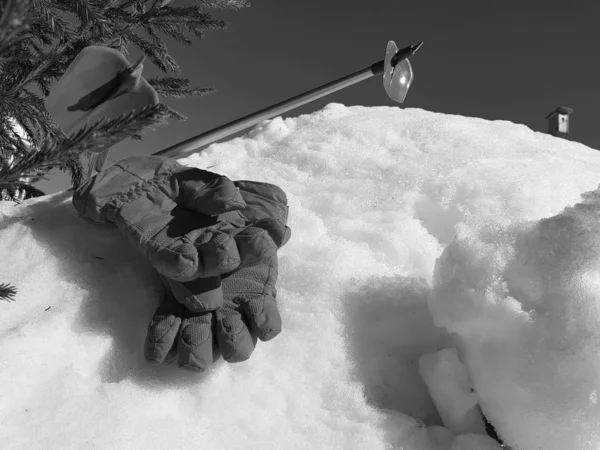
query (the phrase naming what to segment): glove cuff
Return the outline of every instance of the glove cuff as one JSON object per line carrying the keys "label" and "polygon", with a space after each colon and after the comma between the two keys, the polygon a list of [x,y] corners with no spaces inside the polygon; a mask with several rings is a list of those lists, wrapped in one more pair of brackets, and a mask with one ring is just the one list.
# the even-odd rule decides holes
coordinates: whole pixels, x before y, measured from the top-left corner
{"label": "glove cuff", "polygon": [[[173,175],[182,170],[182,166],[175,161],[160,157],[146,156],[135,156],[123,160],[103,171],[84,183],[74,191],[72,202],[79,214],[96,222],[115,222],[118,211],[126,205],[143,196],[160,189],[160,186],[165,185]],[[115,192],[115,186],[131,186],[125,192]],[[137,179],[137,182],[132,183],[132,179]],[[95,192],[91,195],[91,189]]]}

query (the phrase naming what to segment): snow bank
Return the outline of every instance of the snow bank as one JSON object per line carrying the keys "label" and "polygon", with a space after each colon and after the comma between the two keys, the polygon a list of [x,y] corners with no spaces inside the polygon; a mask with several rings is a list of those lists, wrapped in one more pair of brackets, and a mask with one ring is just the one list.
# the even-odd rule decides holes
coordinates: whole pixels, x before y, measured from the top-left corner
{"label": "snow bank", "polygon": [[[572,447],[542,446],[547,449],[582,448],[594,439],[582,426],[599,416],[589,403],[596,364],[581,357],[592,354],[596,323],[589,307],[595,302],[594,276],[581,280],[585,289],[567,288],[569,279],[555,279],[545,292],[564,296],[583,291],[576,301],[540,300],[549,313],[544,322],[506,302],[497,305],[476,293],[493,287],[493,274],[504,274],[502,261],[513,261],[511,252],[528,256],[510,279],[521,291],[518,303],[531,293],[524,280],[543,280],[544,262],[542,253],[535,259],[535,249],[553,245],[532,233],[541,218],[553,216],[597,186],[600,157],[586,147],[532,131],[520,125],[432,113],[416,109],[348,107],[333,103],[315,114],[265,122],[241,138],[217,144],[180,162],[222,173],[234,179],[250,179],[278,184],[288,192],[293,239],[281,250],[278,294],[285,330],[276,340],[261,344],[248,362],[234,365],[218,362],[210,372],[197,376],[170,366],[148,367],[142,358],[144,332],[157,302],[158,283],[149,266],[114,230],[91,225],[77,218],[65,192],[16,206],[0,203],[0,281],[18,286],[17,302],[0,305],[0,434],[12,448],[195,448],[460,450],[499,448],[490,438],[480,435],[453,436],[442,423],[418,371],[419,356],[455,345],[443,328],[436,328],[428,309],[428,297],[437,323],[459,335],[461,355],[472,377],[485,412],[515,449],[534,449],[538,438],[553,442],[551,425],[572,420],[570,414],[581,410],[587,414],[567,439],[584,439]],[[589,241],[594,226],[567,229],[564,244]],[[556,381],[576,397],[560,409],[561,392],[545,397]],[[569,354],[574,385],[559,377]],[[532,413],[528,428],[506,415]],[[554,413],[539,416],[540,405],[555,405]],[[512,408],[506,400],[517,398],[515,387],[526,393]],[[482,339],[481,322],[491,326],[490,339]],[[515,247],[503,236],[524,236]],[[487,351],[500,341],[497,359]],[[499,314],[498,322],[488,320],[491,311]],[[451,311],[467,311],[465,321]],[[511,350],[521,365],[512,363]],[[505,344],[510,332],[512,347]]]}
{"label": "snow bank", "polygon": [[490,224],[475,230],[460,225],[455,241],[445,250],[436,267],[435,287],[431,297],[431,309],[437,324],[456,334],[483,410],[503,437],[525,449],[600,449],[600,407],[598,400],[600,381],[600,190],[585,194],[583,201],[552,217],[538,221],[518,223],[502,229]]}

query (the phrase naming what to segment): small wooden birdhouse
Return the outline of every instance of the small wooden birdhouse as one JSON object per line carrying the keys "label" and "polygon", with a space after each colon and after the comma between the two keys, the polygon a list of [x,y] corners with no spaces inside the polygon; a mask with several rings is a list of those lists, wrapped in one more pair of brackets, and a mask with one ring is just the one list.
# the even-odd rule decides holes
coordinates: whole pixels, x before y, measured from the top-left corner
{"label": "small wooden birdhouse", "polygon": [[566,137],[569,132],[569,116],[575,111],[572,109],[564,106],[560,106],[557,108],[546,117],[548,121],[548,132],[554,136],[561,137]]}

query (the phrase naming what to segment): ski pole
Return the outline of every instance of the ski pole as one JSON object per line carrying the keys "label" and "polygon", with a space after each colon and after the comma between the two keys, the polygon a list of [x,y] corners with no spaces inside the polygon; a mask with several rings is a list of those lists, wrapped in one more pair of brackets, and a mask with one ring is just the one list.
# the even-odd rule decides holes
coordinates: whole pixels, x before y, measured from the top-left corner
{"label": "ski pole", "polygon": [[411,65],[408,59],[420,48],[424,41],[399,50],[393,41],[389,41],[387,46],[385,59],[377,62],[366,68],[313,89],[213,129],[195,136],[153,154],[168,157],[181,157],[225,137],[296,108],[376,75],[383,74],[384,87],[389,97],[400,103],[403,102],[414,78]]}

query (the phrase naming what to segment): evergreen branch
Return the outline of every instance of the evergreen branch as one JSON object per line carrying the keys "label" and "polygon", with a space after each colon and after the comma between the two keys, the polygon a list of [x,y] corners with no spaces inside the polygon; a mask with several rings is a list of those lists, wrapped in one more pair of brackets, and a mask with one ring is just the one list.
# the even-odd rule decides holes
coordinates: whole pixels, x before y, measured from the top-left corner
{"label": "evergreen branch", "polygon": [[50,65],[56,61],[68,48],[70,44],[66,43],[53,49],[46,54],[40,56],[40,58],[32,64],[34,68],[21,79],[18,83],[10,88],[4,95],[13,95],[23,89],[29,84],[41,76],[43,76],[43,72],[48,69]]}
{"label": "evergreen branch", "polygon": [[58,143],[48,138],[37,152],[31,152],[26,155],[4,173],[0,172],[0,186],[17,182],[22,176],[39,176],[40,172],[44,170],[65,162],[66,158],[77,152],[94,148],[98,150],[108,147],[138,132],[145,127],[161,123],[168,116],[164,105],[158,104],[111,119],[104,118],[90,125],[86,125],[70,136]]}
{"label": "evergreen branch", "polygon": [[[39,145],[39,136],[56,136],[61,134],[58,127],[46,109],[43,100],[35,94],[31,92],[22,90],[16,98],[7,96],[3,98],[0,104],[0,112],[7,117],[11,117],[25,129],[31,140],[33,146]],[[40,135],[36,134],[34,128],[40,130]]]}
{"label": "evergreen branch", "polygon": [[17,203],[22,203],[25,199],[40,197],[45,195],[45,193],[27,183],[22,182],[17,185],[14,185],[7,188],[0,189],[0,201],[11,201]]}
{"label": "evergreen branch", "polygon": [[175,7],[166,6],[156,11],[151,15],[148,14],[148,21],[152,23],[166,23],[170,22],[175,24],[179,23],[183,26],[189,23],[200,25],[204,25],[208,29],[216,29],[225,28],[227,24],[225,21],[213,18],[210,14],[202,12],[200,6],[196,5],[197,6]]}
{"label": "evergreen branch", "polygon": [[45,79],[40,78],[36,80],[36,84],[37,86],[45,97],[49,96],[50,94],[50,83]]}
{"label": "evergreen branch", "polygon": [[118,23],[124,23],[137,24],[138,20],[138,15],[137,11],[128,11],[119,6],[117,7],[108,9],[105,13],[106,18],[112,21],[113,24]]}
{"label": "evergreen branch", "polygon": [[26,15],[34,0],[6,0],[0,21],[0,54],[4,53],[10,46],[15,45],[25,38],[16,39],[17,35],[22,32],[27,30],[29,26],[27,22]]}
{"label": "evergreen branch", "polygon": [[106,12],[108,9],[112,8],[116,5],[118,4],[119,0],[104,0],[103,4],[101,1],[101,5],[100,9],[102,12]]}
{"label": "evergreen branch", "polygon": [[161,40],[151,26],[152,25],[159,31],[174,39],[177,42],[183,44],[187,46],[192,45],[192,41],[186,37],[179,24],[173,25],[174,24],[153,23],[151,24],[144,24],[142,25],[144,29],[152,39],[153,42],[161,42]]}
{"label": "evergreen branch", "polygon": [[126,10],[128,8],[133,6],[134,7],[138,6],[139,8],[139,4],[142,3],[143,5],[143,1],[137,0],[123,0],[123,3],[122,3],[117,7],[122,10]]}
{"label": "evergreen branch", "polygon": [[55,10],[55,4],[50,3],[45,0],[38,0],[34,7],[38,15],[40,20],[44,20],[49,26],[52,33],[62,42],[66,41],[73,37],[74,32],[69,24],[61,18]]}
{"label": "evergreen branch", "polygon": [[[90,45],[102,45],[117,49],[126,55],[130,44],[137,48],[163,72],[181,72],[177,62],[173,59],[159,34],[163,34],[184,45],[191,45],[194,36],[202,38],[204,30],[224,29],[227,23],[201,11],[202,8],[220,8],[237,9],[250,5],[246,0],[197,0],[195,6],[174,7],[169,0],[4,0],[0,5],[0,189],[2,197],[20,201],[26,196],[42,195],[41,191],[30,190],[32,178],[44,176],[51,167],[70,172],[73,184],[79,183],[84,172],[80,153],[112,145],[125,138],[140,139],[142,129],[150,124],[159,123],[165,118],[186,120],[184,115],[164,105],[149,111],[126,115],[116,120],[95,123],[79,131],[77,135],[67,138],[45,108],[43,97],[49,96],[51,83],[64,74],[70,64],[82,49]],[[160,96],[180,98],[207,94],[215,90],[208,88],[190,88],[188,79],[174,77],[149,79]],[[31,142],[25,142],[13,129],[10,120],[16,121],[30,137]],[[137,127],[132,123],[141,120]]]}
{"label": "evergreen branch", "polygon": [[23,47],[19,53],[20,60],[22,57],[22,60],[26,58],[29,60],[37,58],[44,52],[40,45],[32,39],[27,41],[28,47]]}
{"label": "evergreen branch", "polygon": [[[30,119],[23,114],[18,114],[21,116],[19,122],[20,127],[23,129],[21,133],[14,132],[18,137],[18,138],[22,139],[27,148],[28,154],[32,149],[35,143],[34,139],[35,139],[36,135],[35,131],[31,125]],[[23,133],[26,136],[22,136]]]}
{"label": "evergreen branch", "polygon": [[217,91],[212,88],[187,88],[189,81],[188,79],[173,77],[152,77],[147,80],[149,84],[153,87],[160,96],[178,98],[187,98],[191,96],[203,96]]}
{"label": "evergreen branch", "polygon": [[14,159],[14,152],[8,149],[12,146],[12,142],[10,142],[9,137],[6,130],[3,127],[0,131],[0,172],[8,169]]}
{"label": "evergreen branch", "polygon": [[27,32],[30,36],[32,40],[36,39],[45,46],[51,46],[53,42],[52,38],[53,36],[53,31],[51,26],[49,23],[40,21],[32,21]]}
{"label": "evergreen branch", "polygon": [[3,153],[7,158],[9,154],[14,158],[19,158],[29,153],[29,145],[20,136],[15,129],[15,127],[18,122],[11,118],[3,122],[0,132],[0,141],[2,142],[4,149]]}
{"label": "evergreen branch", "polygon": [[147,23],[180,42],[190,41],[186,38],[184,33],[189,32],[201,39],[204,35],[204,30],[219,30],[226,29],[227,25],[225,21],[213,18],[210,14],[205,13],[200,10],[201,6],[180,7],[176,8],[167,6],[155,11],[151,11],[146,15],[145,19]]}
{"label": "evergreen branch", "polygon": [[25,199],[30,198],[35,198],[47,195],[44,192],[28,183],[27,185],[23,186],[21,189],[25,191]]}
{"label": "evergreen branch", "polygon": [[140,0],[140,2],[136,4],[138,12],[142,14],[145,14],[147,11],[146,1],[144,0]]}
{"label": "evergreen branch", "polygon": [[[152,21],[151,26],[152,26],[162,33],[172,38],[177,42],[186,45],[190,45],[191,41],[185,36],[185,30],[181,30],[181,25],[179,22],[171,23],[164,23],[156,21]],[[145,30],[152,29],[147,24],[144,28]]]}
{"label": "evergreen branch", "polygon": [[184,115],[176,111],[169,107],[167,107],[167,109],[166,113],[168,118],[181,121],[186,121],[187,117]]}
{"label": "evergreen branch", "polygon": [[199,6],[207,8],[232,9],[237,10],[251,5],[249,1],[245,0],[196,0],[196,2]]}
{"label": "evergreen branch", "polygon": [[84,172],[84,168],[82,164],[78,155],[73,155],[66,158],[65,162],[58,166],[58,169],[62,171],[70,174],[71,178],[71,186],[79,186],[83,180]]}
{"label": "evergreen branch", "polygon": [[64,147],[68,151],[76,151],[87,150],[94,147],[97,149],[106,148],[122,140],[127,138],[131,135],[139,132],[146,127],[163,123],[166,116],[165,105],[159,104],[143,108],[143,110],[127,113],[115,118],[107,120],[104,118],[87,127],[82,128],[63,142]]}
{"label": "evergreen branch", "polygon": [[[91,39],[82,38],[75,41],[64,42],[53,48],[49,52],[42,54],[35,60],[31,61],[32,69],[16,83],[9,88],[5,94],[11,95],[23,89],[29,84],[44,76],[44,72],[48,70],[51,66],[59,61],[64,60],[66,56],[73,52],[76,54],[84,48]],[[82,36],[94,28],[98,22],[91,21],[79,27],[78,32]],[[29,2],[32,0],[8,0],[9,2],[14,1],[18,2],[21,1]],[[85,4],[85,0],[66,0],[78,2],[81,1]],[[69,64],[73,60],[74,56],[68,60]],[[3,50],[0,47],[0,55]],[[100,38],[96,35],[96,39]]]}
{"label": "evergreen branch", "polygon": [[154,0],[152,5],[150,9],[150,11],[155,11],[153,10],[159,9],[169,4],[172,0]]}
{"label": "evergreen branch", "polygon": [[17,293],[17,288],[13,286],[9,285],[11,284],[2,283],[1,285],[0,283],[0,299],[5,300],[9,302],[14,301]]}
{"label": "evergreen branch", "polygon": [[142,51],[142,53],[150,59],[158,68],[164,72],[172,71],[178,73],[180,72],[180,68],[176,61],[169,55],[166,47],[162,42],[158,43],[149,42],[133,32],[129,32],[124,37],[124,39],[128,40],[135,46]]}
{"label": "evergreen branch", "polygon": [[69,6],[69,12],[71,13],[75,12],[81,23],[80,29],[86,27],[89,23],[96,22],[100,21],[102,11],[97,9],[96,8],[93,1],[83,0],[71,0],[67,2]]}

